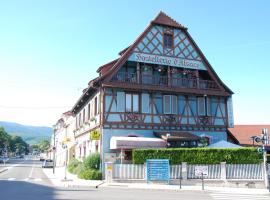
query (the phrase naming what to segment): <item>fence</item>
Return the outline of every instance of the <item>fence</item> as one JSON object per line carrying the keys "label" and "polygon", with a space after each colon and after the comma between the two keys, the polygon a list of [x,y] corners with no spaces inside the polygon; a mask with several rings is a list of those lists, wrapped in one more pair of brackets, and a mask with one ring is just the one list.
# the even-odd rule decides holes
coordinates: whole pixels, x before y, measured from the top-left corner
{"label": "fence", "polygon": [[[145,165],[126,164],[114,164],[113,167],[113,179],[145,179],[145,169],[146,171]],[[173,179],[178,179],[180,175],[181,169],[181,165],[171,165],[170,168],[170,178]]]}
{"label": "fence", "polygon": [[263,172],[262,165],[254,164],[227,164],[226,167],[226,178],[229,179],[263,179]]}
{"label": "fence", "polygon": [[[264,177],[263,168],[263,164],[226,164],[222,165],[217,164],[215,165],[204,165],[208,167],[208,175],[204,177],[207,179],[253,179],[262,180]],[[136,179],[140,180],[144,180],[146,176],[146,165],[124,164],[113,164],[113,171],[112,175],[113,179],[128,180]],[[182,165],[170,165],[170,179],[179,179],[181,172],[182,166],[187,168],[182,170],[182,179],[196,179],[201,178],[194,175],[195,166],[203,166],[201,165],[188,165],[183,163]],[[268,173],[270,176],[270,165],[268,165]]]}
{"label": "fence", "polygon": [[187,165],[187,178],[190,179],[198,179],[197,175],[196,177],[194,171],[195,171],[195,167],[198,166],[208,166],[208,175],[204,177],[207,179],[220,179],[221,177],[221,165]]}

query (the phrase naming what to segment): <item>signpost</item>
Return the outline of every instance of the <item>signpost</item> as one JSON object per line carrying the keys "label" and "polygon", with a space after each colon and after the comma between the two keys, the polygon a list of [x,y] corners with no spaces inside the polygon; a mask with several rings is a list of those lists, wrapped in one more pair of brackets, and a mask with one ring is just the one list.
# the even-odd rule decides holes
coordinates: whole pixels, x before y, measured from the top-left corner
{"label": "signpost", "polygon": [[195,171],[194,169],[195,173],[195,176],[197,176],[201,177],[202,183],[202,190],[204,190],[204,176],[208,176],[208,166],[195,166]]}
{"label": "signpost", "polygon": [[169,185],[170,175],[170,169],[169,160],[167,159],[149,159],[146,161],[147,183],[148,183],[151,181],[166,181]]}

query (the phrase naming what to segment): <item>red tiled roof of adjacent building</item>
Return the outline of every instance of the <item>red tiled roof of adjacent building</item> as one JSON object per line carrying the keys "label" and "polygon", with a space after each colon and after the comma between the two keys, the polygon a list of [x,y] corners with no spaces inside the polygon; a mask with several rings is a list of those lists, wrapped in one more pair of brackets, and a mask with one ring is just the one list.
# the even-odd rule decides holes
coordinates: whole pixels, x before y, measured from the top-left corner
{"label": "red tiled roof of adjacent building", "polygon": [[[253,136],[261,136],[262,130],[263,128],[267,128],[269,132],[270,130],[270,125],[235,125],[234,128],[230,128],[228,129],[229,133],[230,134],[238,141],[240,145],[246,146],[250,146],[253,145],[253,142],[251,138]],[[255,143],[255,145],[262,145],[257,143],[258,144]]]}

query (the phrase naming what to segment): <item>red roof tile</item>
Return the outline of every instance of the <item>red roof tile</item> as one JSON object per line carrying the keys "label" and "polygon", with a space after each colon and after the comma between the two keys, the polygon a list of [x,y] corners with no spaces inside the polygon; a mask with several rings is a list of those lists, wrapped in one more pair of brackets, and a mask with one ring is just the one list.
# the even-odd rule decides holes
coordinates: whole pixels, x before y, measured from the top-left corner
{"label": "red roof tile", "polygon": [[[252,145],[253,143],[252,139],[251,141],[251,136],[261,136],[262,130],[263,128],[267,128],[269,132],[270,130],[270,125],[235,125],[234,128],[230,128],[228,129],[231,134],[238,140],[240,145]],[[259,144],[254,144],[257,145],[261,145]]]}
{"label": "red roof tile", "polygon": [[152,22],[152,23],[157,24],[165,25],[174,27],[183,29],[187,29],[187,28],[177,22],[163,12],[161,11],[158,15]]}

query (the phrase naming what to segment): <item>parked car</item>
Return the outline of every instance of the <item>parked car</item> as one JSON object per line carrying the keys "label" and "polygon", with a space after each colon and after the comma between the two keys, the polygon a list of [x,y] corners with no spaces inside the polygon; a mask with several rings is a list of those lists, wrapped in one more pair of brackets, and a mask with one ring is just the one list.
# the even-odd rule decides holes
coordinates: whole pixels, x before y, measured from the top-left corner
{"label": "parked car", "polygon": [[42,168],[53,168],[53,160],[49,159],[45,159],[47,160],[44,160],[42,164]]}
{"label": "parked car", "polygon": [[45,161],[45,158],[42,157],[41,156],[39,160],[41,161]]}

